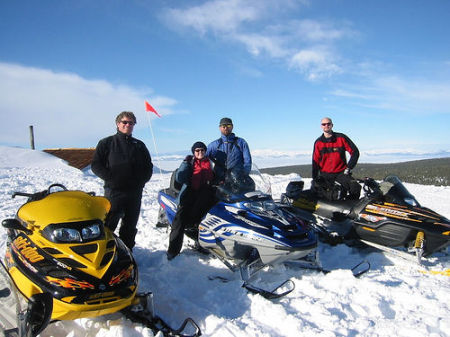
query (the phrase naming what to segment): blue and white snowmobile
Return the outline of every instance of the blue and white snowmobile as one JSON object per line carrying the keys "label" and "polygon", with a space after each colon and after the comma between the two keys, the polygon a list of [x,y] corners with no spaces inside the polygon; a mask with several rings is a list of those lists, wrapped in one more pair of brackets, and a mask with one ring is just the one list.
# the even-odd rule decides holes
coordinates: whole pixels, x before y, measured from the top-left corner
{"label": "blue and white snowmobile", "polygon": [[[279,297],[290,292],[293,288],[280,294],[275,290],[267,292],[250,285],[248,281],[256,272],[267,265],[275,265],[287,262],[297,261],[303,263],[313,264],[317,263],[316,257],[317,235],[307,222],[282,208],[276,205],[271,196],[270,186],[263,178],[258,169],[254,166],[249,175],[228,174],[224,183],[216,187],[218,202],[210,209],[197,228],[186,230],[186,234],[197,242],[200,248],[212,254],[218,258],[232,271],[240,270],[244,285],[248,289],[259,293],[268,298]],[[176,201],[179,191],[174,180],[174,173],[169,188],[159,191],[158,196],[160,207],[157,226],[172,225],[177,209]],[[282,284],[287,286],[289,280]]]}

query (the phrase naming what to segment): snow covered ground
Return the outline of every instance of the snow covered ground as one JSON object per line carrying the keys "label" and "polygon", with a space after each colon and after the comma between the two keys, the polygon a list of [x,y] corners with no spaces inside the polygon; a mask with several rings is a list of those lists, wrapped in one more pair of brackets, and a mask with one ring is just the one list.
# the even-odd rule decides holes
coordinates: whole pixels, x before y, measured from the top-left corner
{"label": "snow covered ground", "polygon": [[[294,291],[282,299],[271,301],[250,293],[241,287],[239,275],[234,275],[218,260],[195,253],[185,246],[181,255],[169,262],[164,255],[169,240],[167,230],[155,227],[158,209],[157,190],[168,186],[170,175],[156,172],[145,188],[135,254],[139,269],[141,291],[150,290],[154,293],[155,307],[158,314],[175,328],[189,315],[200,325],[204,336],[226,337],[231,336],[265,336],[269,337],[286,336],[450,336],[450,280],[448,276],[422,274],[419,267],[386,255],[373,249],[360,250],[342,245],[334,248],[324,244],[318,246],[323,267],[334,270],[326,275],[317,272],[281,266],[263,272],[260,281],[271,286],[273,280],[293,279],[296,286]],[[0,219],[13,217],[17,209],[25,200],[19,197],[12,199],[11,194],[15,191],[33,192],[45,189],[52,183],[61,183],[72,189],[95,192],[99,195],[103,194],[102,181],[89,171],[83,172],[69,166],[61,160],[42,152],[0,146]],[[122,337],[153,336],[151,331],[128,321],[118,314],[91,319],[59,322],[50,325],[40,336],[109,336]],[[450,218],[450,187],[441,187],[405,184],[420,203]],[[297,176],[266,176],[271,181],[274,198],[279,198],[288,182]],[[347,268],[364,259],[371,263],[371,271],[357,280]],[[430,258],[432,269],[450,269],[450,257],[441,255]],[[0,258],[4,257],[6,233],[0,226]],[[207,280],[210,275],[231,278],[231,282],[225,283]]]}

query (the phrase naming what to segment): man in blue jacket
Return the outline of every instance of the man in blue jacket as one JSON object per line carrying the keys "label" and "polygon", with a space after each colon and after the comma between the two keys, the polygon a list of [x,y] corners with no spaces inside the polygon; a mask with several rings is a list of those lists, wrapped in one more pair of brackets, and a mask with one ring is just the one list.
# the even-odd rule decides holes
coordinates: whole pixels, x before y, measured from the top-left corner
{"label": "man in blue jacket", "polygon": [[[219,127],[221,134],[220,138],[210,143],[207,148],[206,156],[213,160],[216,166],[219,166],[223,171],[224,177],[227,172],[236,171],[243,171],[243,173],[247,175],[250,173],[252,165],[252,161],[248,143],[242,138],[236,137],[233,132],[233,124],[231,119],[225,117],[220,120]],[[216,167],[216,173],[218,171]]]}

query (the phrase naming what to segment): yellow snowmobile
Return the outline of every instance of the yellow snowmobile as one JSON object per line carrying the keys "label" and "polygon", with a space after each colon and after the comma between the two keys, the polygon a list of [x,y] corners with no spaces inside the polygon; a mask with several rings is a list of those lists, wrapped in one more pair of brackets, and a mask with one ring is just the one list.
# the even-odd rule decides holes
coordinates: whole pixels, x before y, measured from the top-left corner
{"label": "yellow snowmobile", "polygon": [[5,256],[7,268],[15,284],[19,286],[21,292],[28,298],[36,294],[47,292],[53,295],[52,320],[70,320],[85,317],[91,317],[115,312],[132,304],[137,288],[137,267],[129,249],[103,225],[110,208],[110,202],[105,198],[79,191],[69,191],[65,190],[51,193],[51,188],[63,186],[55,184],[45,191],[34,194],[16,192],[13,196],[20,195],[29,197],[29,201],[20,207],[15,219],[5,219],[2,225],[8,229],[8,242]]}
{"label": "yellow snowmobile", "polygon": [[[111,206],[109,201],[104,197],[80,191],[69,191],[61,184],[53,184],[45,191],[34,193],[15,192],[12,196],[26,196],[29,200],[20,207],[14,219],[6,219],[1,223],[7,230],[8,239],[5,260],[8,273],[20,292],[29,300],[38,294],[50,294],[53,300],[51,320],[71,320],[79,318],[92,317],[113,313],[121,310],[126,316],[155,330],[166,332],[170,335],[177,335],[178,330],[171,329],[158,317],[149,312],[146,307],[142,308],[142,303],[147,303],[148,295],[137,295],[138,279],[137,265],[130,251],[119,238],[114,235],[104,224]],[[197,328],[197,324],[188,318],[183,325],[190,322]],[[143,315],[139,314],[136,307],[141,308]],[[192,336],[197,336],[201,332],[197,331]]]}

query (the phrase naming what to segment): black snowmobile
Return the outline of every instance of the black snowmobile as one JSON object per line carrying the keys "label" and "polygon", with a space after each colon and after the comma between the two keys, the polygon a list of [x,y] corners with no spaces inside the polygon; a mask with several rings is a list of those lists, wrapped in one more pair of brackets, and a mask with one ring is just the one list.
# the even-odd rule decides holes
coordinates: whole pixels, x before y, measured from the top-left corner
{"label": "black snowmobile", "polygon": [[350,243],[356,240],[361,241],[368,245],[405,257],[411,257],[411,253],[415,253],[420,264],[422,258],[444,249],[450,245],[450,221],[441,215],[419,204],[417,200],[407,190],[398,177],[390,175],[382,181],[378,182],[371,178],[365,178],[357,181],[362,185],[363,197],[358,200],[327,200],[318,198],[314,190],[303,190],[303,181],[290,182],[281,198],[281,203],[290,207],[294,212],[314,221],[314,225],[321,239],[333,244],[344,242]]}
{"label": "black snowmobile", "polygon": [[[155,331],[162,331],[166,335],[181,335],[181,331],[171,329],[148,308],[153,306],[148,304],[149,294],[137,294],[138,282],[138,272],[136,263],[129,249],[104,224],[111,205],[106,198],[79,191],[69,191],[61,184],[53,184],[46,190],[36,193],[15,192],[12,196],[26,196],[29,200],[20,207],[15,218],[3,220],[2,224],[7,230],[8,239],[5,257],[5,263],[8,275],[26,299],[35,302],[35,298],[50,295],[52,305],[50,309],[44,305],[44,312],[50,310],[50,320],[70,320],[85,317],[93,317],[121,311],[129,318],[144,324]],[[198,336],[201,332],[192,320],[186,319],[184,326],[191,321],[195,326],[193,336]]]}

